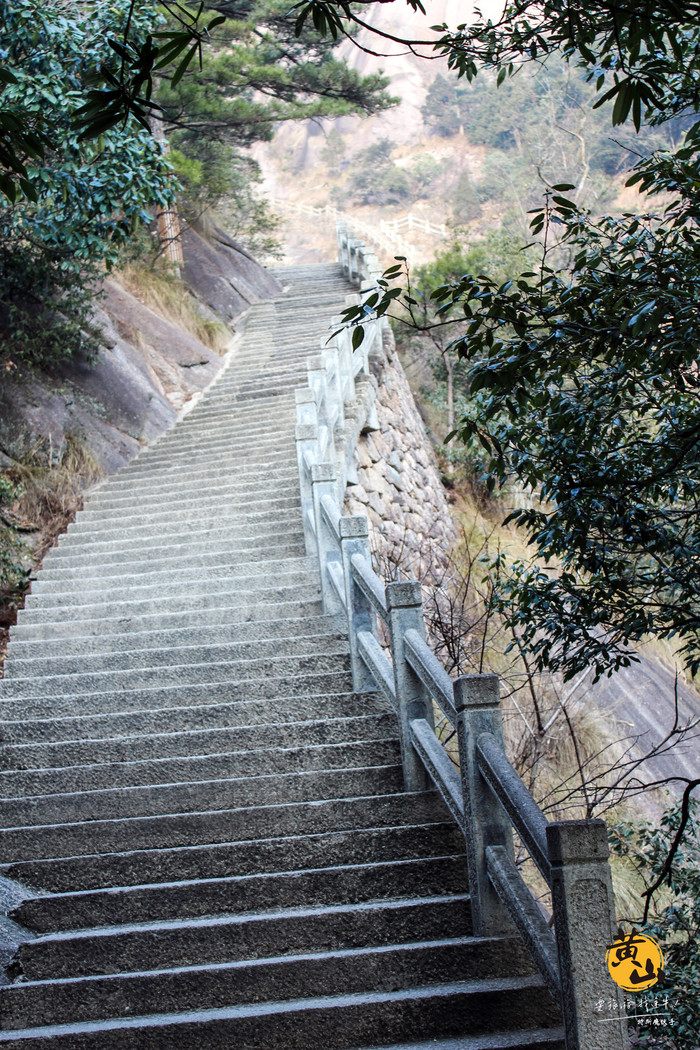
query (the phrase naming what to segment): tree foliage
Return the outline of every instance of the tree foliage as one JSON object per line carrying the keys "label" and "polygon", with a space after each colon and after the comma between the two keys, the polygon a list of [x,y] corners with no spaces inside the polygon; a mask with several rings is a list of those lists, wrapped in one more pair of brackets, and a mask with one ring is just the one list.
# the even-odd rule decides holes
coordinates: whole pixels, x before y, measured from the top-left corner
{"label": "tree foliage", "polygon": [[405,171],[394,163],[391,156],[394,145],[390,139],[381,138],[365,149],[361,151],[354,157],[353,170],[348,180],[347,189],[352,199],[361,204],[386,206],[399,203],[411,197],[411,181]]}
{"label": "tree foliage", "polygon": [[[223,200],[253,232],[251,247],[271,248],[273,224],[253,192],[258,167],[239,148],[268,137],[279,120],[370,110],[390,104],[383,77],[361,78],[336,59],[328,42],[294,37],[294,20],[281,2],[227,4],[199,13],[209,26],[201,71],[194,72],[177,47],[190,17],[158,2],[74,5],[0,0],[1,48],[6,75],[0,82],[0,188],[6,199],[0,210],[0,324],[4,356],[13,363],[43,363],[96,345],[88,322],[96,284],[140,223],[151,223],[155,210],[171,205],[178,190],[190,219]],[[171,134],[173,164],[150,129],[155,117]],[[122,92],[138,100],[145,90],[150,104],[129,103]],[[176,62],[167,76],[160,72],[167,58]],[[150,52],[159,40],[157,61]],[[17,153],[14,161],[3,145]]]}
{"label": "tree foliage", "polygon": [[259,0],[236,4],[222,1],[208,5],[225,20],[213,33],[202,55],[202,68],[191,67],[174,83],[166,75],[159,78],[155,89],[162,122],[172,146],[198,165],[199,177],[196,187],[185,172],[185,204],[188,215],[194,215],[221,202],[240,201],[256,180],[257,165],[242,151],[256,141],[268,141],[281,121],[314,119],[381,110],[394,102],[386,92],[387,79],[379,75],[361,76],[335,57],[331,43],[310,32],[295,37],[295,20],[284,0]]}
{"label": "tree foliage", "polygon": [[[612,849],[631,863],[647,887],[645,894],[651,901],[644,916],[629,916],[627,921],[655,937],[664,947],[664,980],[658,994],[668,998],[668,1009],[674,1019],[673,1044],[678,1050],[696,1050],[700,1036],[700,815],[697,802],[686,799],[670,807],[659,821],[642,825],[624,822],[609,830]],[[653,1036],[659,1031],[640,1028],[638,1046],[659,1046]]]}
{"label": "tree foliage", "polygon": [[[647,121],[659,127],[680,115],[690,126],[681,144],[639,160],[629,182],[640,190],[638,214],[595,217],[577,204],[573,184],[554,184],[532,220],[531,234],[540,252],[539,263],[506,283],[481,272],[468,271],[433,292],[437,326],[449,329],[460,316],[451,347],[464,364],[465,387],[476,410],[456,428],[462,440],[481,442],[487,453],[489,483],[516,495],[515,521],[527,534],[533,557],[527,564],[498,560],[502,609],[543,668],[561,670],[568,679],[592,663],[598,675],[630,662],[629,645],[650,633],[676,639],[691,671],[700,668],[700,594],[698,590],[700,450],[697,295],[700,282],[700,124],[695,123],[700,45],[700,7],[666,4],[629,9],[605,3],[595,5],[544,3],[508,7],[499,25],[460,30],[446,41],[452,67],[470,77],[485,66],[498,68],[503,83],[514,65],[558,53],[576,64],[610,107],[613,124]],[[386,298],[375,305],[387,310]]]}
{"label": "tree foliage", "polygon": [[119,10],[113,6],[85,17],[45,5],[39,10],[31,0],[2,3],[5,61],[13,68],[13,83],[6,84],[2,98],[32,127],[48,127],[47,114],[52,114],[42,157],[27,162],[26,173],[32,187],[31,199],[23,196],[0,207],[0,329],[4,356],[12,361],[41,362],[90,345],[88,318],[94,281],[103,269],[115,263],[120,248],[141,221],[151,221],[150,207],[166,205],[173,197],[174,187],[171,170],[151,133],[135,125],[114,127],[90,142],[83,141],[72,119],[82,101],[85,78],[101,64],[108,48],[105,39]]}
{"label": "tree foliage", "polygon": [[[83,68],[80,94],[72,110],[72,124],[82,139],[96,139],[108,131],[134,123],[149,131],[154,120],[165,118],[195,133],[233,137],[240,145],[271,136],[276,121],[376,110],[390,104],[381,75],[362,77],[333,55],[332,44],[299,26],[299,20],[281,0],[208,0],[191,9],[173,0],[126,0],[120,4],[79,6],[83,21],[91,26],[94,36],[89,49],[94,60]],[[43,113],[28,112],[18,101],[16,68],[11,43],[17,22],[9,2],[0,3],[0,30],[7,45],[0,80],[0,192],[13,201],[22,194],[33,200],[35,189],[28,163],[42,159],[52,144],[53,115],[50,107]],[[28,21],[35,10],[40,34],[50,22],[75,21],[57,0],[44,5],[26,3],[19,5]]]}
{"label": "tree foliage", "polygon": [[479,413],[458,427],[463,440],[479,439],[490,453],[490,480],[535,492],[537,500],[511,516],[527,532],[537,557],[536,563],[511,565],[502,576],[502,602],[544,667],[564,668],[569,678],[592,661],[598,672],[629,661],[624,645],[649,633],[682,639],[682,650],[693,672],[700,664],[700,596],[696,584],[700,543],[698,510],[700,417],[695,335],[700,246],[688,233],[687,194],[695,195],[694,187],[679,183],[680,196],[661,226],[650,216],[592,219],[556,191],[535,224],[560,221],[565,229],[557,251],[568,247],[574,260],[564,271],[550,264],[551,248],[545,248],[539,267],[504,285],[469,275],[435,293],[437,303],[461,304],[467,326],[456,351],[469,365],[468,388],[479,400]]}

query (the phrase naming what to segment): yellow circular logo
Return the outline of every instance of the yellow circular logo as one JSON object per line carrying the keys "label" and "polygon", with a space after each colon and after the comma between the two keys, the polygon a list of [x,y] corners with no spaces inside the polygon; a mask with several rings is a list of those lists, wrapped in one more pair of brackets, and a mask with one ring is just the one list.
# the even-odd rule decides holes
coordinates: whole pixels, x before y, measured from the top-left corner
{"label": "yellow circular logo", "polygon": [[620,933],[607,950],[606,961],[612,980],[625,991],[641,991],[651,987],[662,977],[664,961],[661,949],[655,939],[647,935],[632,932],[626,935]]}

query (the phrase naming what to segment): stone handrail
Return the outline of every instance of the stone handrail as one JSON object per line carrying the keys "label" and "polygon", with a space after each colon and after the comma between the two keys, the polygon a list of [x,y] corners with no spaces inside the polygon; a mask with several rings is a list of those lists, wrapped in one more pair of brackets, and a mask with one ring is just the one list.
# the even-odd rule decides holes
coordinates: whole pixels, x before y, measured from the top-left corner
{"label": "stone handrail", "polygon": [[[401,237],[404,231],[421,233],[433,238],[444,240],[448,237],[449,231],[447,225],[434,223],[410,212],[391,220],[382,220],[374,224],[364,222],[354,215],[352,219],[353,229],[373,244],[378,249],[391,256],[398,254],[407,255],[416,249]],[[276,210],[294,215],[310,216],[319,221],[330,220],[338,224],[343,224],[343,216],[348,214],[329,204],[318,206],[274,198],[271,203]]]}
{"label": "stone handrail", "polygon": [[[605,951],[615,936],[614,904],[605,825],[601,820],[548,821],[505,755],[497,675],[449,677],[426,642],[420,582],[383,582],[371,568],[368,520],[362,515],[342,515],[341,508],[358,433],[374,426],[371,403],[375,388],[368,375],[368,357],[386,322],[368,313],[363,341],[354,352],[349,332],[337,327],[330,341],[332,362],[320,367],[316,358],[310,360],[308,389],[297,392],[297,443],[307,551],[319,560],[324,613],[347,618],[353,687],[357,692],[380,691],[397,712],[405,788],[411,792],[436,787],[465,837],[474,932],[482,937],[519,934],[563,1013],[566,1050],[627,1050],[628,1041],[622,997],[606,971]],[[375,257],[343,227],[338,228],[339,259],[347,276],[366,291],[379,273]],[[551,890],[554,932],[514,863],[514,830]],[[459,747],[459,770],[434,733],[434,704],[456,730]],[[594,1011],[596,1000],[617,1001],[602,1020]],[[378,618],[385,624],[390,656],[379,643]],[[350,428],[342,424],[350,413],[356,424]],[[337,404],[342,391],[346,405]]]}

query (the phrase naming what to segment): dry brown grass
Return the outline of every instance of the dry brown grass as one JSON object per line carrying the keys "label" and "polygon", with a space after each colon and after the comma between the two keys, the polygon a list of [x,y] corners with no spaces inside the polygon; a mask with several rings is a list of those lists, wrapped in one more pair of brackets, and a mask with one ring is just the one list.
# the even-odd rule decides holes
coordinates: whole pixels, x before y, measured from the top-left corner
{"label": "dry brown grass", "polygon": [[12,509],[18,532],[38,534],[38,541],[34,547],[35,560],[39,563],[49,549],[82,507],[84,490],[99,480],[101,472],[96,460],[79,437],[68,434],[58,449],[49,442],[37,442],[22,459],[14,464],[7,472],[11,480],[20,487],[21,495]]}
{"label": "dry brown grass", "polygon": [[219,354],[224,354],[229,348],[232,333],[223,322],[206,317],[185,284],[175,276],[166,271],[128,263],[112,276],[114,280],[160,317],[189,333],[210,349]]}
{"label": "dry brown grass", "polygon": [[[59,448],[48,441],[36,442],[24,456],[3,473],[18,488],[18,497],[13,505],[2,515],[12,537],[22,541],[24,551],[23,561],[27,569],[37,568],[45,555],[82,507],[84,491],[99,479],[101,472],[95,459],[80,438],[74,435],[67,435]],[[0,580],[0,672],[4,661],[9,629],[15,622],[17,609],[22,607],[25,588],[21,585],[8,586],[7,581]]]}

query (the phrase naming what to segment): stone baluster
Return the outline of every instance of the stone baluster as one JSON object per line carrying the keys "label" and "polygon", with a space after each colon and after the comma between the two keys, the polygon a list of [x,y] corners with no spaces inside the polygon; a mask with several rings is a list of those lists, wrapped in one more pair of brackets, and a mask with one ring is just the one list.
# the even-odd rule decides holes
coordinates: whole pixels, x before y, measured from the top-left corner
{"label": "stone baluster", "polygon": [[376,615],[370,603],[354,579],[351,562],[354,555],[359,554],[369,561],[371,556],[368,531],[368,518],[364,515],[349,516],[345,515],[340,518],[341,554],[346,591],[346,601],[349,631],[351,670],[353,682],[353,690],[357,692],[373,692],[378,690],[373,676],[360,656],[358,646],[358,635],[361,631],[370,633],[376,637],[377,633]]}
{"label": "stone baluster", "polygon": [[321,355],[314,355],[307,358],[307,365],[308,383],[313,392],[316,404],[319,433],[319,459],[331,461],[334,457],[333,432],[328,410],[328,393],[325,361]]}
{"label": "stone baluster", "polygon": [[318,426],[314,423],[297,423],[295,429],[295,437],[300,486],[302,517],[306,551],[308,555],[312,556],[318,553],[314,512],[312,481],[310,467],[318,456]]}
{"label": "stone baluster", "polygon": [[337,476],[335,464],[330,462],[314,464],[312,468],[311,481],[314,519],[315,523],[324,615],[334,615],[344,610],[342,604],[328,578],[327,569],[329,562],[340,560],[340,552],[337,542],[325,520],[321,508],[321,499],[327,495],[337,504]]}
{"label": "stone baluster", "polygon": [[[567,1050],[627,1050],[629,1045],[623,993],[611,980],[606,966],[606,950],[615,938],[616,924],[606,827],[602,820],[570,820],[549,823],[546,830],[551,874],[552,903],[561,981],[561,994]],[[595,1012],[592,1005],[601,1000],[607,1004],[603,1015]]]}
{"label": "stone baluster", "polygon": [[425,631],[420,582],[414,581],[388,583],[385,588],[396,700],[398,711],[400,739],[405,788],[409,791],[425,791],[430,785],[428,774],[411,741],[410,723],[414,719],[425,719],[432,728],[434,723],[432,703],[425,687],[408,662],[405,653],[405,633],[413,628],[425,639]]}
{"label": "stone baluster", "polygon": [[507,912],[487,875],[486,850],[489,846],[504,846],[510,859],[514,860],[512,831],[510,819],[480,772],[475,744],[482,733],[490,733],[502,747],[503,736],[498,675],[470,675],[459,677],[454,683],[454,703],[458,720],[458,738],[465,811],[465,830],[473,928],[478,936],[494,936],[513,932],[512,924]]}
{"label": "stone baluster", "polygon": [[340,367],[339,351],[335,346],[324,350],[323,357],[326,374],[326,386],[328,402],[328,415],[333,427],[342,426],[344,422],[344,403]]}

